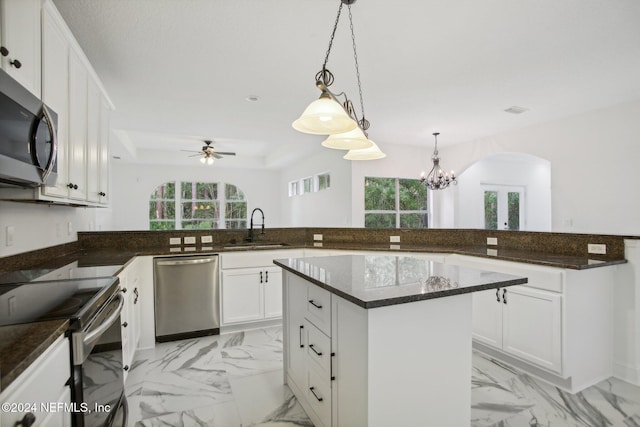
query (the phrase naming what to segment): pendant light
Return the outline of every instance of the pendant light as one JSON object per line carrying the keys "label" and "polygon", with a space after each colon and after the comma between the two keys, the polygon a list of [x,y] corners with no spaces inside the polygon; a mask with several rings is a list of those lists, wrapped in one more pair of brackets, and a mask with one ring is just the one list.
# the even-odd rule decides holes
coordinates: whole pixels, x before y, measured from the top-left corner
{"label": "pendant light", "polygon": [[350,150],[343,158],[347,160],[375,160],[384,158],[386,156],[373,141],[369,140],[373,146],[366,148],[362,149]]}
{"label": "pendant light", "polygon": [[441,168],[439,164],[440,160],[438,155],[437,140],[438,132],[433,133],[435,140],[435,146],[432,158],[433,165],[429,173],[425,176],[424,171],[421,176],[421,181],[429,190],[439,190],[447,188],[451,184],[457,184],[457,180],[454,171],[452,170],[450,175]]}
{"label": "pendant light", "polygon": [[[375,144],[368,139],[367,130],[371,124],[365,117],[362,90],[351,10],[351,6],[356,0],[341,0],[322,68],[315,76],[316,85],[321,92],[320,98],[309,105],[298,119],[291,124],[293,128],[303,133],[331,135],[321,144],[326,147],[335,149],[354,150],[370,149],[374,147],[381,153]],[[352,102],[343,91],[336,95],[327,88],[334,83],[334,75],[326,68],[343,6],[347,4],[359,95],[362,117],[358,118]],[[345,98],[340,102],[339,97]]]}

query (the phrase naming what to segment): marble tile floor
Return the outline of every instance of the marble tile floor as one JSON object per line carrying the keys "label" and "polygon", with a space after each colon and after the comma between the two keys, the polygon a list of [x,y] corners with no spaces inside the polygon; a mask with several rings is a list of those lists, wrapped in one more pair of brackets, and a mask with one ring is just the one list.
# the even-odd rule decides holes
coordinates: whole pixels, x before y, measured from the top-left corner
{"label": "marble tile floor", "polygon": [[[288,388],[282,384],[282,330],[279,326],[230,334],[157,344],[155,349],[138,351],[125,387],[129,403],[129,426],[228,427],[266,426],[275,427],[314,426]],[[473,352],[471,427],[640,427],[640,388],[613,378],[602,382],[575,395],[567,393],[480,353]],[[431,427],[426,419],[422,426]]]}

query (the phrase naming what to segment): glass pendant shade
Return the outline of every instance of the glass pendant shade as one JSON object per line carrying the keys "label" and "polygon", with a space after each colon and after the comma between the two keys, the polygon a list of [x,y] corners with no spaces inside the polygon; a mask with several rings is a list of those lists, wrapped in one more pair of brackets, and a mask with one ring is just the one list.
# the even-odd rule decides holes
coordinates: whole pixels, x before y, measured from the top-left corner
{"label": "glass pendant shade", "polygon": [[381,159],[387,156],[379,148],[373,141],[369,140],[371,142],[372,146],[368,148],[354,150],[350,150],[343,158],[347,160],[372,160]]}
{"label": "glass pendant shade", "polygon": [[327,95],[323,94],[319,99],[313,102],[306,108],[301,116],[292,123],[292,127],[298,131],[309,134],[328,135],[347,132],[357,127],[357,123],[349,116],[341,105]]}
{"label": "glass pendant shade", "polygon": [[205,157],[201,157],[200,160],[201,163],[204,164],[205,164],[207,159]]}
{"label": "glass pendant shade", "polygon": [[367,138],[359,127],[358,127],[348,132],[330,135],[327,139],[322,142],[321,145],[328,148],[347,150],[358,150],[373,147],[374,143]]}

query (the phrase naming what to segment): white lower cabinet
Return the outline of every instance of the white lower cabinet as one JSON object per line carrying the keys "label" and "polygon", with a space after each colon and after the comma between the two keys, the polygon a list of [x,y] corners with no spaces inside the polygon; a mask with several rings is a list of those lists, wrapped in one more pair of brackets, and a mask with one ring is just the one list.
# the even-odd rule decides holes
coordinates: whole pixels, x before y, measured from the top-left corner
{"label": "white lower cabinet", "polygon": [[[29,425],[46,427],[51,426],[67,427],[71,425],[71,412],[63,408],[65,404],[69,409],[71,402],[70,388],[67,384],[70,377],[70,347],[68,339],[62,335],[0,394],[0,401],[4,404],[16,404],[15,411],[4,410],[0,412],[0,425],[9,426]],[[26,423],[25,417],[35,417],[33,424]]]}
{"label": "white lower cabinet", "polygon": [[222,326],[278,319],[282,317],[282,269],[273,264],[274,259],[302,256],[302,250],[279,250],[277,251],[248,251],[240,253],[221,253],[221,302]]}
{"label": "white lower cabinet", "polygon": [[140,262],[140,258],[135,258],[118,276],[125,301],[121,317],[121,327],[124,375],[125,380],[134,359],[140,338],[141,328],[141,318],[140,283],[142,279],[140,275],[138,266]]}
{"label": "white lower cabinet", "polygon": [[558,386],[575,393],[613,375],[611,348],[613,344],[613,268],[607,267],[579,270],[573,270],[457,255],[451,255],[445,262],[462,266],[528,277],[528,284],[494,290],[473,293],[473,338],[475,347],[544,378]]}

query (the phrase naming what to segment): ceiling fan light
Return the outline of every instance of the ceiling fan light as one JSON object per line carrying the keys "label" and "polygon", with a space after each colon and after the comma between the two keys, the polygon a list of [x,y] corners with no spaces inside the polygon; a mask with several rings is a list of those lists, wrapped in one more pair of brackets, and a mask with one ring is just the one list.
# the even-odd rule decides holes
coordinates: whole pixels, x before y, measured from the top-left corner
{"label": "ceiling fan light", "polygon": [[367,138],[359,127],[356,128],[348,132],[331,135],[321,143],[322,146],[333,149],[352,150],[359,150],[373,147],[374,143]]}
{"label": "ceiling fan light", "polygon": [[387,156],[379,148],[373,141],[369,140],[372,145],[371,147],[362,149],[350,150],[343,158],[347,160],[372,160],[381,159]]}
{"label": "ceiling fan light", "polygon": [[204,164],[206,163],[206,159],[205,157],[201,157],[200,160],[200,162]]}
{"label": "ceiling fan light", "polygon": [[292,123],[292,127],[299,132],[310,134],[328,135],[347,132],[357,127],[357,123],[350,117],[339,103],[323,93],[319,99],[314,101],[307,107],[299,118]]}
{"label": "ceiling fan light", "polygon": [[206,160],[207,165],[212,165],[214,162],[214,158],[212,157],[208,157]]}

